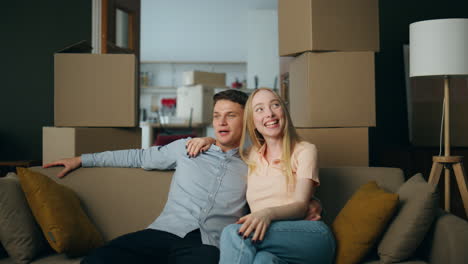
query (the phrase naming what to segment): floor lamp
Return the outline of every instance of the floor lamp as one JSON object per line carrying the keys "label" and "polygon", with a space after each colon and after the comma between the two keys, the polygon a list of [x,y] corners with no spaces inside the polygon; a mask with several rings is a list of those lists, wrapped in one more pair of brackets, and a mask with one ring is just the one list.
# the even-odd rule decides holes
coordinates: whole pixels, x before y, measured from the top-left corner
{"label": "floor lamp", "polygon": [[450,149],[450,84],[449,79],[459,77],[468,77],[468,19],[438,19],[417,22],[410,24],[410,77],[439,77],[444,79],[444,115],[443,119],[444,129],[444,156],[433,156],[433,163],[429,179],[430,184],[437,185],[443,169],[445,173],[445,210],[450,211],[450,180],[451,168],[453,170],[463,202],[466,214],[468,217],[468,197],[467,180],[463,165],[463,157],[459,156],[451,156]]}

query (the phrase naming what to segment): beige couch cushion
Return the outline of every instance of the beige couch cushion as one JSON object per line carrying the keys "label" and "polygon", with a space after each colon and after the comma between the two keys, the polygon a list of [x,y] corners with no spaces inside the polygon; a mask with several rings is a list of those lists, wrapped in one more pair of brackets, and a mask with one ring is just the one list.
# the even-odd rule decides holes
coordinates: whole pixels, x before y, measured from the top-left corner
{"label": "beige couch cushion", "polygon": [[39,227],[35,221],[24,195],[17,177],[12,173],[5,177],[0,179],[0,241],[11,258],[17,263],[28,263],[34,259],[48,247],[47,243],[44,238]]}
{"label": "beige couch cushion", "polygon": [[39,167],[33,167],[32,170],[40,172],[57,182],[73,189],[83,203],[83,208],[102,233],[104,240],[108,241],[118,236],[146,228],[155,220],[162,210],[166,202],[170,183],[172,178],[173,171],[146,171],[142,169],[130,168],[81,168],[72,172],[65,177],[60,179],[55,176],[63,167],[58,167],[46,169]]}
{"label": "beige couch cushion", "polygon": [[428,184],[423,178],[421,174],[417,174],[412,177],[399,188],[398,193],[400,197],[400,203],[398,212],[390,224],[381,241],[378,247],[378,253],[383,264],[400,262],[407,259],[412,256],[414,252],[424,238],[433,221],[437,211],[438,205],[438,196],[435,186]]}
{"label": "beige couch cushion", "polygon": [[[105,240],[107,241],[121,235],[143,229],[149,226],[161,212],[166,202],[173,171],[146,171],[142,169],[130,168],[81,168],[72,172],[62,179],[58,179],[56,176],[62,168],[58,167],[45,169],[41,167],[34,167],[30,169],[43,173],[58,183],[63,184],[73,189],[83,203],[85,211],[99,228]],[[395,193],[404,180],[403,172],[399,169],[393,168],[343,167],[341,168],[320,168],[321,185],[318,189],[317,196],[321,199],[325,211],[323,215],[324,221],[330,225],[345,203],[360,186],[372,180],[376,181],[381,188]],[[122,219],[122,221],[115,221],[115,219]],[[339,193],[336,192],[339,185]],[[120,206],[108,206],[114,204]]]}
{"label": "beige couch cushion", "polygon": [[389,192],[396,192],[403,183],[404,181],[404,175],[401,169],[394,168],[372,167],[342,167],[340,168],[320,168],[320,174],[321,186],[318,187],[316,195],[321,201],[324,209],[323,218],[326,223],[330,225],[348,200],[356,191],[361,186],[373,180],[375,180],[380,187]]}

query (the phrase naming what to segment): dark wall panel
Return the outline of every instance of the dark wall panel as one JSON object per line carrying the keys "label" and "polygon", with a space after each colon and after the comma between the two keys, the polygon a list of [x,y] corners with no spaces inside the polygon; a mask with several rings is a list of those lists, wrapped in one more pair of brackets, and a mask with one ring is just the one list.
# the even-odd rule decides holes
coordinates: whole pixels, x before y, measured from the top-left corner
{"label": "dark wall panel", "polygon": [[376,106],[377,128],[370,128],[370,145],[371,151],[370,156],[372,165],[379,165],[380,156],[385,150],[409,146],[406,94],[403,57],[403,44],[409,44],[409,24],[415,22],[423,20],[445,18],[468,18],[468,0],[448,0],[444,1],[436,0],[380,0],[379,4],[380,26],[380,52],[376,54]]}
{"label": "dark wall panel", "polygon": [[35,1],[16,0],[14,1],[4,1],[0,4],[2,12],[0,19],[0,45],[1,49],[0,82],[0,160],[42,160],[42,126],[53,126],[53,52],[82,39],[91,41],[91,0],[71,0],[63,1],[57,0]]}

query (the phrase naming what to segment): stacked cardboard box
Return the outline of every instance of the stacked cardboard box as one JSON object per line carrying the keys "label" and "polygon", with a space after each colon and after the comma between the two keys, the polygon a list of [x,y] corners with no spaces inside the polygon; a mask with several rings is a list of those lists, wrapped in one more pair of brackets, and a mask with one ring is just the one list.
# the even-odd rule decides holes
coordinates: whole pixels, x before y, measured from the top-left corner
{"label": "stacked cardboard box", "polygon": [[208,124],[211,120],[213,106],[212,102],[212,98],[214,94],[214,89],[226,87],[226,74],[224,73],[207,72],[199,71],[188,71],[183,73],[183,86],[177,88],[177,100],[176,117],[182,119],[187,120],[193,123],[201,123]]}
{"label": "stacked cardboard box", "polygon": [[138,95],[136,72],[136,57],[132,54],[83,54],[55,53],[54,58],[54,118],[55,126],[100,127],[136,127],[138,119]]}
{"label": "stacked cardboard box", "polygon": [[43,163],[48,163],[60,159],[74,157],[86,153],[102,152],[103,151],[125,149],[140,148],[141,142],[141,134],[139,128],[103,128],[81,127],[43,127]]}
{"label": "stacked cardboard box", "polygon": [[69,49],[54,55],[54,127],[43,127],[43,162],[47,163],[56,159],[72,157],[86,153],[120,149],[141,148],[141,131],[136,127],[138,123],[138,103],[137,70],[136,59],[133,54],[106,54],[68,53]]}
{"label": "stacked cardboard box", "polygon": [[177,104],[176,113],[177,117],[182,119],[189,120],[193,123],[209,123],[212,117],[213,109],[212,98],[214,94],[214,88],[205,85],[197,84],[199,85],[186,86],[182,86],[177,88]]}
{"label": "stacked cardboard box", "polygon": [[280,56],[293,56],[289,66],[289,89],[288,97],[291,116],[300,136],[318,146],[321,167],[340,166],[368,166],[369,155],[368,144],[368,127],[376,126],[375,113],[375,95],[374,54],[379,48],[378,1],[372,0],[340,1],[336,0],[279,0],[278,8],[279,24],[279,48]]}
{"label": "stacked cardboard box", "polygon": [[207,72],[199,71],[185,71],[187,72],[183,72],[183,82],[182,82],[184,86],[201,85],[211,86],[216,87],[224,87],[226,84],[226,74],[224,73]]}

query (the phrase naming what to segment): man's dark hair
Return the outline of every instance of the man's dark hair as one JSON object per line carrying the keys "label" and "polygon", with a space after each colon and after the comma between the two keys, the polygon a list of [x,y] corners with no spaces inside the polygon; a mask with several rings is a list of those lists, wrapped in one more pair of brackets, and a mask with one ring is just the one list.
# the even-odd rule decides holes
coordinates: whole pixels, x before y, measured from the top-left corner
{"label": "man's dark hair", "polygon": [[234,102],[239,104],[244,108],[245,105],[248,98],[248,95],[245,93],[237,90],[231,89],[229,89],[224,91],[216,93],[213,97],[213,105],[214,105],[220,100],[226,100]]}

